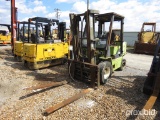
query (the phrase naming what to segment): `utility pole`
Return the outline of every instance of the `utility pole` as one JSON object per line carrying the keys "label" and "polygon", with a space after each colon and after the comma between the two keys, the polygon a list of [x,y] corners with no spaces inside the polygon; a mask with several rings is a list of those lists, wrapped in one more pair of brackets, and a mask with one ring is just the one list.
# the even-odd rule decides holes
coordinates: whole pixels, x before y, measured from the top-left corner
{"label": "utility pole", "polygon": [[87,11],[89,8],[89,0],[87,0]]}
{"label": "utility pole", "polygon": [[56,13],[56,15],[57,21],[59,19],[60,15],[60,9],[56,8],[54,9]]}

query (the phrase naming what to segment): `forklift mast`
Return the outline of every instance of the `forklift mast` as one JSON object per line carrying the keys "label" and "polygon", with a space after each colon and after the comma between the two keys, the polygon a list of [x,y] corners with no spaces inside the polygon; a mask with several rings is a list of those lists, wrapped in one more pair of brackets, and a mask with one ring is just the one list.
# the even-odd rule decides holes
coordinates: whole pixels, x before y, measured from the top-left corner
{"label": "forklift mast", "polygon": [[[89,10],[84,13],[82,14],[70,14],[71,28],[71,34],[73,35],[73,39],[72,39],[71,43],[73,46],[73,53],[71,57],[72,59],[81,61],[81,59],[80,59],[82,52],[81,54],[82,48],[82,42],[83,38],[86,39],[87,39],[87,62],[92,64],[96,64],[96,59],[94,53],[95,49],[96,51],[96,47],[95,30],[94,25],[95,21],[94,16],[100,12],[96,10]],[[81,29],[80,33],[81,37],[81,41],[79,38],[79,22],[81,22]],[[83,33],[82,28],[84,23],[82,22],[85,22],[86,23],[84,27],[85,27],[84,31]],[[81,17],[83,17],[82,19],[81,21]],[[87,36],[87,38],[84,37]]]}

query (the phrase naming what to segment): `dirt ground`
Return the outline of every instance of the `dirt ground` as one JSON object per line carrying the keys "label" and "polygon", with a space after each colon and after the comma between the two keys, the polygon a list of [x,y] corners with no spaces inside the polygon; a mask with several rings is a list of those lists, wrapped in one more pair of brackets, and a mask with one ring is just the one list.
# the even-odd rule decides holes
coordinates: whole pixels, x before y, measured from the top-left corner
{"label": "dirt ground", "polygon": [[153,108],[156,111],[155,114],[150,115],[134,114],[129,114],[128,111],[141,111],[145,104],[149,96],[143,94],[142,92],[143,84],[145,80],[151,64],[153,56],[147,55],[138,54],[134,54],[129,51],[125,57],[127,64],[123,71],[115,71],[113,75],[110,79],[108,83],[89,93],[85,96],[74,102],[66,106],[47,116],[43,116],[42,114],[46,108],[50,107],[70,97],[84,89],[89,87],[84,83],[73,81],[71,83],[44,91],[38,91],[24,90],[28,87],[60,81],[66,80],[69,81],[71,80],[68,75],[67,69],[67,65],[63,65],[51,67],[44,69],[32,71],[24,67],[22,62],[17,62],[11,54],[11,50],[10,46],[0,46],[0,120],[7,120],[14,119],[12,120],[30,119],[63,120],[74,120],[78,119],[87,120],[125,120],[143,119],[145,120],[160,119],[160,109],[157,104],[160,104],[159,99],[156,103]]}

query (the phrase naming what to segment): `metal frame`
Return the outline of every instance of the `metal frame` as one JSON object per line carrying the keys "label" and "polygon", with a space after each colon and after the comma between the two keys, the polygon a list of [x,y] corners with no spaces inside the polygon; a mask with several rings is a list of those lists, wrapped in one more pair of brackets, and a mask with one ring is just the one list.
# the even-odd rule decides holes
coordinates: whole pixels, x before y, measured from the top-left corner
{"label": "metal frame", "polygon": [[[23,36],[25,35],[24,31],[25,33],[24,29],[25,25],[28,25],[30,23],[26,21],[21,21],[23,22],[18,22],[18,26],[17,35],[17,41],[21,40],[20,39],[20,26],[22,23],[23,27]],[[35,25],[32,21],[30,24]],[[22,40],[23,42],[25,41],[23,40]]]}
{"label": "metal frame", "polygon": [[[42,31],[44,26],[42,25],[45,23],[47,23],[47,26],[50,26],[51,23],[56,22],[58,26],[59,22],[59,21],[55,19],[51,19],[40,17],[35,17],[33,18],[29,18],[28,21],[28,35],[29,35],[30,29],[30,26],[31,22],[35,22],[36,34],[36,39],[35,43],[39,43],[38,38],[37,40],[38,36],[38,26],[41,22]],[[29,38],[30,40],[29,36],[28,36],[28,41],[29,43]],[[50,32],[51,35],[51,28],[49,32]],[[53,23],[53,25],[54,25],[54,24]]]}
{"label": "metal frame", "polygon": [[123,52],[123,31],[124,27],[123,29],[124,20],[124,16],[118,14],[113,12],[109,13],[101,14],[95,16],[95,19],[100,21],[104,23],[105,22],[110,22],[109,33],[108,38],[106,40],[106,44],[107,42],[105,49],[105,57],[110,57],[110,48],[107,46],[110,46],[111,37],[113,29],[112,30],[113,22],[116,21],[120,21],[121,30],[120,31],[121,45],[121,55]]}
{"label": "metal frame", "polygon": [[[33,18],[29,18],[28,21],[29,25],[28,26],[28,31],[29,29],[30,31],[30,26],[31,22],[35,22],[36,32],[36,43],[35,41],[36,44],[39,43],[38,38],[37,40],[38,36],[38,26],[40,23],[43,30],[45,26],[46,28],[48,26],[49,27],[49,31],[51,35],[51,30],[50,26],[53,25],[54,27],[55,23],[54,25],[55,22],[58,26],[58,32],[59,40],[60,38],[63,43],[64,39],[64,31],[66,28],[66,23],[64,22],[59,22],[59,20],[55,19],[51,19],[40,17],[37,17]],[[28,36],[28,40],[29,42],[29,38]],[[29,31],[28,32],[29,35]]]}

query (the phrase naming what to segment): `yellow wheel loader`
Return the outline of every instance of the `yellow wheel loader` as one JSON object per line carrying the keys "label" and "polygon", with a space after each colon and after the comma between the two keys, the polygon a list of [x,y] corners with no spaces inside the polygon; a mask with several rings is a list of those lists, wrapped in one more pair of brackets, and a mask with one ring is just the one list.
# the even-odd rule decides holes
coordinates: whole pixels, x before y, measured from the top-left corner
{"label": "yellow wheel loader", "polygon": [[146,23],[143,23],[141,30],[141,31],[138,35],[138,41],[135,42],[134,47],[134,52],[137,53],[151,54],[153,55],[156,48],[157,43],[156,38],[156,23],[152,22],[148,23],[149,22],[144,22]]}
{"label": "yellow wheel loader", "polygon": [[[66,57],[67,57],[68,51],[68,43],[64,42],[64,33],[66,26],[65,22],[63,22],[59,23],[59,20],[54,19],[50,19],[41,17],[37,17],[33,18],[29,18],[28,23],[29,21],[28,28],[28,43],[25,43],[23,49],[23,55],[24,65],[30,69],[38,69],[43,68],[54,65],[63,64],[65,56]],[[58,27],[58,38],[55,38],[52,36],[51,29],[57,25]],[[30,33],[30,24],[31,22],[35,23],[35,32]],[[41,31],[43,32],[40,32]]]}
{"label": "yellow wheel loader", "polygon": [[[3,44],[8,44],[9,43],[10,45],[11,41],[11,26],[7,24],[0,24],[0,43]],[[5,30],[5,28],[6,28],[6,29]]]}

